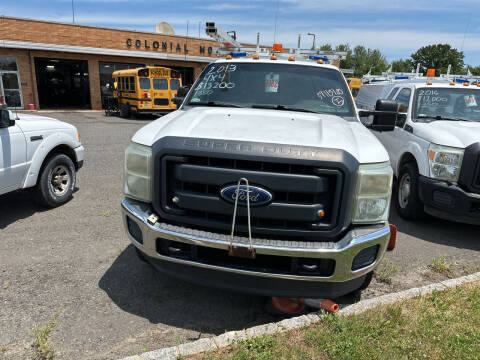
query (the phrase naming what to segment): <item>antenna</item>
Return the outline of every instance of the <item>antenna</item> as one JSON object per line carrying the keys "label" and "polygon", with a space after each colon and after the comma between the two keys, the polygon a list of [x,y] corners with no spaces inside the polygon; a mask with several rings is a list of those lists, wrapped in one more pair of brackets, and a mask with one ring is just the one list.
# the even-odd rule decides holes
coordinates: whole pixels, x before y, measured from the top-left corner
{"label": "antenna", "polygon": [[75,23],[75,15],[74,4],[74,0],[72,0],[72,23]]}
{"label": "antenna", "polygon": [[278,14],[279,6],[279,0],[277,0],[276,7],[275,17],[274,32],[274,39],[273,43],[276,43],[276,39],[277,25]]}

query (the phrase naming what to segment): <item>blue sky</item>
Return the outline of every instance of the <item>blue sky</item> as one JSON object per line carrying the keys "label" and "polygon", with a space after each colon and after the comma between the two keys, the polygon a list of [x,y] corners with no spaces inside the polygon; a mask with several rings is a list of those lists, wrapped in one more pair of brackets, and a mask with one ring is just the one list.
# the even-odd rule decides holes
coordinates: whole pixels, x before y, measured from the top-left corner
{"label": "blue sky", "polygon": [[[311,37],[307,36],[308,32],[317,33],[317,44],[329,43],[334,44],[347,43],[381,49],[389,61],[407,57],[421,46],[438,43],[448,43],[465,52],[465,63],[480,66],[480,0],[328,0],[245,0],[241,1],[155,0],[74,0],[76,23],[148,31],[153,31],[157,22],[166,21],[172,24],[177,34],[185,35],[189,21],[189,35],[198,36],[200,22],[202,26],[200,36],[204,37],[203,25],[205,21],[214,21],[226,30],[236,30],[240,41],[255,43],[256,32],[261,32],[261,44],[272,44],[274,39],[275,15],[278,7],[276,41],[288,46],[296,46],[298,34],[302,34],[302,47],[311,47]],[[72,22],[72,11],[71,0],[21,0],[13,1],[1,0],[0,5],[0,15],[34,18],[66,22]]]}

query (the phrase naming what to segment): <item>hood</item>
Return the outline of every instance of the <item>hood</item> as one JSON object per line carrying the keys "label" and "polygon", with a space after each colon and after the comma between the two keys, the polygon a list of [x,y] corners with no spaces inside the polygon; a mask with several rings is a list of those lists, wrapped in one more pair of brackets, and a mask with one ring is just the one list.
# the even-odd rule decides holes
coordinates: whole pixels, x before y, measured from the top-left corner
{"label": "hood", "polygon": [[131,140],[144,145],[151,146],[159,139],[168,136],[217,139],[271,143],[340,149],[347,151],[361,163],[371,163],[388,161],[388,154],[378,140],[359,122],[349,122],[340,117],[332,115],[303,113],[287,111],[256,109],[243,109],[195,107],[186,110],[178,110],[151,123],[139,130]]}
{"label": "hood", "polygon": [[480,142],[480,122],[450,121],[439,120],[428,123],[415,123],[414,128],[414,134],[430,142],[440,145],[455,147],[460,148],[465,148],[473,143]]}
{"label": "hood", "polygon": [[21,128],[23,132],[37,131],[52,130],[58,129],[67,130],[72,130],[76,131],[75,126],[58,120],[54,118],[28,114],[22,113],[15,114],[10,111],[10,118],[15,119],[18,115],[17,125]]}

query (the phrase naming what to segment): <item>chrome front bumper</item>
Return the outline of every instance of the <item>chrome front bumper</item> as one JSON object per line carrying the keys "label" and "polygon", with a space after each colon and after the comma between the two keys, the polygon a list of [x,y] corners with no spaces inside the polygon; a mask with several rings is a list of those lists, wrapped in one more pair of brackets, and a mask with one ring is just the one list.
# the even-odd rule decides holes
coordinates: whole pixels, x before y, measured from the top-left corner
{"label": "chrome front bumper", "polygon": [[[351,230],[340,240],[336,242],[312,242],[260,239],[251,239],[257,254],[293,257],[324,258],[335,260],[335,269],[333,275],[328,277],[265,273],[211,265],[162,255],[156,251],[156,239],[160,238],[200,246],[228,250],[230,241],[228,235],[209,232],[171,225],[160,221],[153,225],[148,223],[147,218],[153,213],[147,205],[125,198],[122,202],[122,214],[124,225],[133,244],[150,258],[213,270],[252,276],[291,280],[326,282],[343,282],[358,278],[372,271],[382,259],[390,238],[390,229],[388,223],[358,227]],[[376,260],[368,266],[355,271],[351,270],[354,257],[363,249],[375,245],[379,246]],[[128,231],[127,222],[127,217],[136,223],[142,232],[143,245],[136,241]],[[234,245],[241,246],[249,246],[249,238],[241,237],[234,237]]]}

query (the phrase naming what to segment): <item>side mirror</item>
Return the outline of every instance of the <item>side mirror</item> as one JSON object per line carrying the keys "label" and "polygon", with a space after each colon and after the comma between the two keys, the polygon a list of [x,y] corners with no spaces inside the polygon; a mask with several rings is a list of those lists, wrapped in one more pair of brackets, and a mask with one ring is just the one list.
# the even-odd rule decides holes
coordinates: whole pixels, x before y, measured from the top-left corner
{"label": "side mirror", "polygon": [[172,100],[172,101],[177,107],[178,109],[183,102],[190,89],[190,87],[188,86],[182,86],[177,90],[177,94]]}
{"label": "side mirror", "polygon": [[0,112],[0,128],[6,128],[15,125],[15,120],[11,120],[10,117],[9,111],[5,109],[1,109]]}
{"label": "side mirror", "polygon": [[179,96],[172,98],[172,102],[178,107],[176,108],[180,107],[180,106],[183,102],[185,98],[183,97],[177,97]]}
{"label": "side mirror", "polygon": [[359,117],[367,117],[373,115],[373,121],[369,124],[365,124],[366,127],[372,130],[377,131],[393,131],[395,127],[399,113],[398,112],[398,104],[394,101],[381,99],[376,101],[376,106],[374,111],[362,110],[359,111]]}

